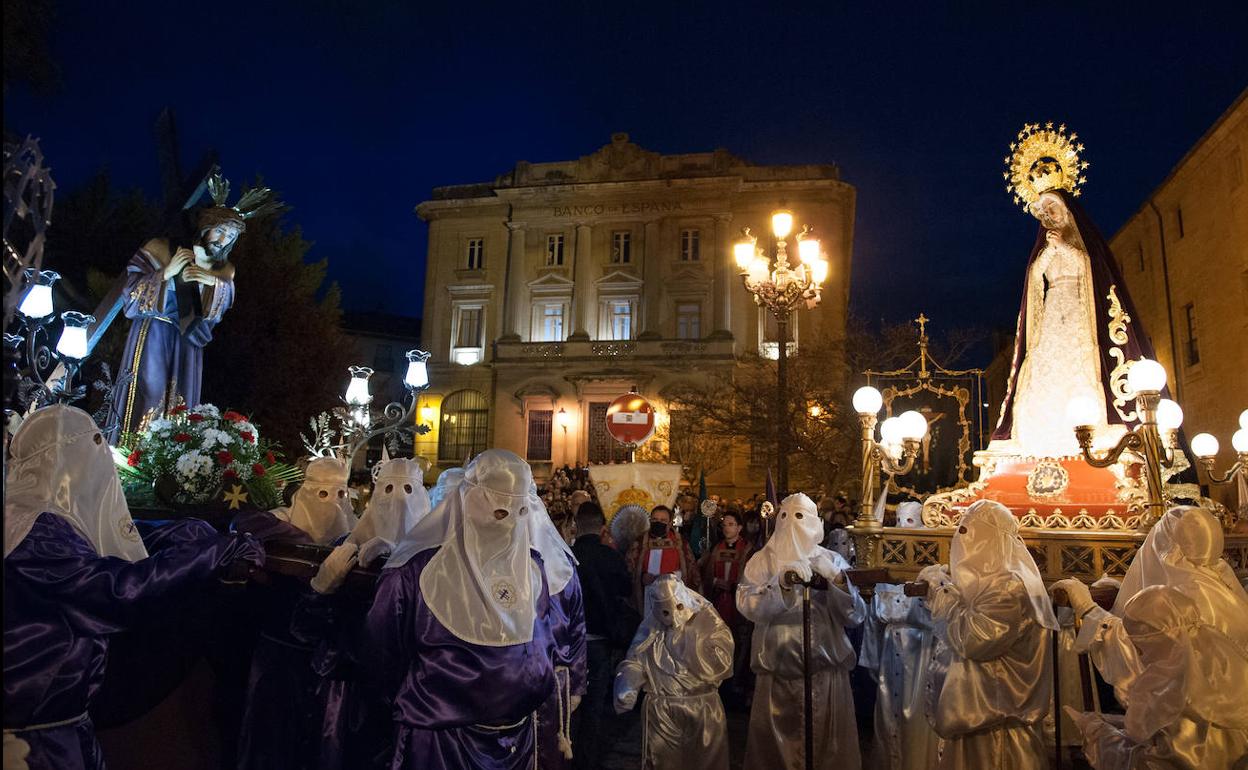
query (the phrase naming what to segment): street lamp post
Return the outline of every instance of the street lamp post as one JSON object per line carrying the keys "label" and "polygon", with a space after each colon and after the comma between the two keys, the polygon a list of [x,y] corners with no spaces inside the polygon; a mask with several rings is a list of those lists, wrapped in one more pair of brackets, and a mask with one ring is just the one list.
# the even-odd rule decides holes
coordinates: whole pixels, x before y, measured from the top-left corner
{"label": "street lamp post", "polygon": [[1121,438],[1115,446],[1098,455],[1092,450],[1094,425],[1100,415],[1098,405],[1089,397],[1076,397],[1067,405],[1067,417],[1072,422],[1084,461],[1096,468],[1105,468],[1117,462],[1124,452],[1130,451],[1143,459],[1148,502],[1140,521],[1140,530],[1147,531],[1165,513],[1165,505],[1162,470],[1173,467],[1175,460],[1173,450],[1177,444],[1177,432],[1184,416],[1177,403],[1160,397],[1167,380],[1165,369],[1156,361],[1141,359],[1133,364],[1127,372],[1128,387],[1134,394],[1140,424]]}
{"label": "street lamp post", "polygon": [[734,257],[744,283],[757,305],[765,308],[776,320],[778,333],[777,370],[777,461],[778,485],[781,496],[788,492],[788,458],[790,442],[787,383],[788,327],[792,312],[801,308],[813,309],[821,300],[821,285],[827,278],[829,264],[821,253],[819,241],[811,236],[808,225],[796,236],[798,263],[790,266],[787,240],[793,229],[793,213],[781,209],[771,215],[772,230],[775,237],[774,264],[770,255],[757,245],[757,240],[746,227],[741,240],[734,245]]}

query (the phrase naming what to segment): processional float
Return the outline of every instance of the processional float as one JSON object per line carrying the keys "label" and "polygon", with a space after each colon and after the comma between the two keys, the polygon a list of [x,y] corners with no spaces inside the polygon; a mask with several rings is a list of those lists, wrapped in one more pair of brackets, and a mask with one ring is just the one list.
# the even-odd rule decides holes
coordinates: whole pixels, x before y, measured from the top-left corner
{"label": "processional float", "polygon": [[[974,419],[983,402],[970,386],[936,386],[937,378],[978,377],[976,372],[925,371],[869,372],[884,390],[856,394],[855,407],[864,423],[864,510],[852,528],[861,567],[886,569],[899,578],[911,577],[926,565],[948,562],[951,537],[964,510],[979,499],[1000,501],[1018,518],[1023,538],[1046,581],[1075,576],[1089,582],[1105,575],[1122,577],[1150,528],[1172,504],[1197,504],[1212,510],[1224,527],[1226,560],[1241,576],[1248,567],[1248,533],[1239,532],[1239,515],[1205,496],[1193,480],[1192,463],[1179,430],[1183,411],[1168,395],[1165,370],[1157,363],[1108,246],[1077,201],[1087,165],[1076,136],[1050,124],[1027,124],[1011,145],[1004,178],[1015,199],[1042,224],[1028,264],[1008,385],[990,441],[984,449],[968,453],[965,441],[953,447],[911,430],[874,438],[874,421],[882,405],[891,413],[898,400],[917,393],[966,390],[946,419],[962,421],[962,437],[975,441]],[[868,510],[872,477],[882,475],[888,489],[922,500],[922,528],[890,527]],[[951,489],[918,489],[913,482],[913,467],[922,451],[929,462],[959,469]],[[920,365],[926,362],[926,334],[921,332]],[[967,455],[978,476],[971,480],[964,459]],[[1202,466],[1208,451],[1196,448]]]}

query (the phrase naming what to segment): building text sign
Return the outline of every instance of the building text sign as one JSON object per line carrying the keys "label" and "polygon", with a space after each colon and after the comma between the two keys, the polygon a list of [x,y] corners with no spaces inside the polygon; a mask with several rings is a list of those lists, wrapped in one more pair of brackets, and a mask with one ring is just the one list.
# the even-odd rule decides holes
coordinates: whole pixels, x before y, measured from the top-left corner
{"label": "building text sign", "polygon": [[590,204],[577,206],[555,206],[552,211],[554,217],[574,217],[622,215],[677,212],[682,210],[682,205],[679,201],[644,202]]}

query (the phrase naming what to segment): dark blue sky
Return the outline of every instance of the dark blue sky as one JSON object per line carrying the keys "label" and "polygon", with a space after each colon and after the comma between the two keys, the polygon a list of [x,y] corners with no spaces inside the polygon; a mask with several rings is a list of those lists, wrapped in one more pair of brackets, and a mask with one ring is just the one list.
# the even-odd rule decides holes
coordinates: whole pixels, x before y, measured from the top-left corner
{"label": "dark blue sky", "polygon": [[210,146],[218,148],[226,174],[238,184],[259,173],[295,207],[287,221],[299,224],[342,287],[347,308],[420,314],[426,229],[411,211],[437,185],[489,180],[521,161],[562,160],[590,153],[622,129],[643,147],[665,153],[707,151],[720,146],[757,163],[835,162],[858,191],[853,283],[854,311],[868,318],[902,319],[923,310],[940,325],[1012,325],[1035,223],[1011,203],[1000,177],[1008,143],[1025,121],[1064,121],[1081,135],[1091,165],[1083,201],[1108,238],[1248,84],[1248,5],[1104,4],[1092,14],[1056,0],[1011,13],[986,3],[947,11],[903,3],[870,4],[872,12],[842,9],[838,4],[728,6],[720,3],[398,3],[305,1],[286,3],[57,3],[51,43],[63,86],[48,97],[13,88],[4,100],[8,129],[38,136],[61,189],[72,189],[105,165],[118,185],[159,190],[152,121],[166,104],[176,110],[186,166]]}

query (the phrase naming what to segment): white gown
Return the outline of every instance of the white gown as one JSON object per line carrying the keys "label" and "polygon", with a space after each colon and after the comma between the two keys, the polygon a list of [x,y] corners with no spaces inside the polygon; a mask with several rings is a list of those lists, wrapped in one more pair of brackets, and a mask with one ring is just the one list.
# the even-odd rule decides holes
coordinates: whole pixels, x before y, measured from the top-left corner
{"label": "white gown", "polygon": [[934,642],[932,618],[920,598],[904,596],[902,585],[877,584],[871,610],[878,628],[878,636],[864,636],[860,665],[876,671],[878,684],[875,714],[875,737],[872,766],[881,770],[927,770],[936,764],[939,739],[928,721],[925,696],[929,679],[928,662],[933,652]]}

